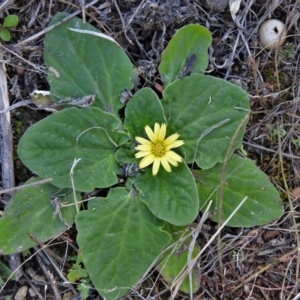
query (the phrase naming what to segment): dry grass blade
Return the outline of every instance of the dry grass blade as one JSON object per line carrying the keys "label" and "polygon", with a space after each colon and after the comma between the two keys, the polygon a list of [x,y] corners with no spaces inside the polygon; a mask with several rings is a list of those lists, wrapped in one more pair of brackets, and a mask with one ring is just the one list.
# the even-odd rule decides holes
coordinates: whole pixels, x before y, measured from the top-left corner
{"label": "dry grass blade", "polygon": [[8,189],[2,190],[0,191],[0,195],[2,194],[6,194],[16,191],[26,188],[30,186],[37,186],[42,184],[51,182],[54,179],[50,178],[46,178],[48,179],[45,179],[28,184],[27,184],[20,186]]}
{"label": "dry grass blade", "polygon": [[207,244],[203,247],[198,255],[193,259],[191,261],[187,267],[181,270],[181,271],[177,277],[174,281],[176,283],[176,287],[173,292],[172,295],[171,299],[174,300],[182,283],[184,279],[189,273],[195,265],[202,254],[220,233],[223,228],[225,227],[228,222],[235,214],[238,210],[244,203],[247,199],[247,197],[245,197],[235,209],[229,217],[224,222],[218,229],[215,234],[211,237]]}
{"label": "dry grass blade", "polygon": [[[286,179],[284,172],[284,167],[282,155],[282,143],[280,135],[278,135],[279,155],[280,164],[282,172],[282,176],[284,184],[285,189],[287,194],[290,211],[292,221],[295,232],[295,236],[297,248],[298,250],[296,254],[297,254],[297,258],[296,265],[300,267],[300,238],[298,228],[298,226],[295,214],[295,210],[294,205],[291,198],[288,185]],[[298,283],[299,281],[299,267],[296,267],[295,280]],[[293,292],[297,290],[298,284],[297,285],[296,283],[291,293],[287,299],[288,300],[290,299]],[[279,131],[279,125],[277,122],[277,128]]]}
{"label": "dry grass blade", "polygon": [[[59,22],[48,27],[34,35],[29,38],[22,41],[14,45],[14,47],[18,48],[18,47],[38,38],[56,27],[65,22],[71,19],[77,15],[81,13],[80,9],[79,11],[75,11],[75,12],[69,15],[63,19]],[[90,7],[96,4],[100,0],[95,0],[90,3],[85,5],[84,8],[85,9]]]}

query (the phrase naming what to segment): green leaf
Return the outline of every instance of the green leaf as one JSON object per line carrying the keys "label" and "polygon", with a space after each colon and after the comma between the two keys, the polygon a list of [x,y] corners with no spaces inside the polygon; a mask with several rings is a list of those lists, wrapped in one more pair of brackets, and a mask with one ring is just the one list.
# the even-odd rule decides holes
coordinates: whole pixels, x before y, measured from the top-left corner
{"label": "green leaf", "polygon": [[8,29],[4,28],[1,28],[0,31],[0,37],[2,40],[7,42],[11,40],[11,35]]}
{"label": "green leaf", "polygon": [[51,115],[30,127],[20,140],[18,150],[19,157],[28,168],[43,178],[53,178],[52,183],[59,187],[72,187],[70,172],[75,160],[81,159],[76,165],[73,173],[74,183],[76,190],[83,191],[90,191],[96,187],[109,187],[117,182],[118,165],[115,159],[115,154],[117,150],[117,146],[124,143],[128,140],[128,136],[123,132],[113,132],[122,125],[116,117],[111,114],[102,112],[99,108],[69,108]]}
{"label": "green leaf", "polygon": [[83,278],[87,278],[89,277],[87,272],[86,269],[82,268],[80,264],[78,263],[74,263],[76,264],[73,264],[67,275],[67,277],[68,281],[73,282],[75,282]]}
{"label": "green leaf", "polygon": [[155,123],[167,123],[164,115],[163,108],[160,101],[154,91],[148,88],[143,88],[136,93],[129,101],[126,107],[125,113],[126,119],[125,117],[124,128],[127,129],[130,136],[133,140],[137,136],[145,136],[145,129],[146,125],[150,126],[153,129]]}
{"label": "green leaf", "polygon": [[80,295],[82,299],[86,299],[88,297],[89,293],[89,291],[92,287],[92,286],[88,284],[88,283],[83,280],[82,281],[79,285],[78,283],[77,289],[80,293]]}
{"label": "green leaf", "polygon": [[138,162],[138,161],[134,156],[135,150],[133,149],[119,148],[117,151],[115,156],[118,163],[122,165],[127,164],[137,164]]}
{"label": "green leaf", "polygon": [[19,17],[16,15],[7,15],[9,16],[5,17],[4,22],[2,26],[5,27],[13,27],[17,26],[17,25],[19,22]]}
{"label": "green leaf", "polygon": [[170,237],[168,233],[161,231],[164,222],[154,217],[147,207],[139,200],[135,190],[133,190],[129,193],[125,188],[115,188],[110,190],[107,198],[97,198],[89,201],[88,211],[83,211],[78,214],[76,218],[76,223],[78,231],[78,235],[77,240],[83,255],[84,264],[88,272],[93,283],[103,297],[107,300],[114,300],[123,295],[140,279],[163,249],[169,242]]}
{"label": "green leaf", "polygon": [[[232,155],[227,164],[224,182],[222,202],[222,222],[224,222],[243,199],[247,196],[248,198],[246,201],[226,225],[233,227],[251,227],[268,223],[282,216],[283,212],[283,205],[279,193],[270,181],[266,174],[261,171],[249,158],[242,158],[236,155]],[[193,170],[199,194],[201,212],[204,211],[209,201],[212,200],[212,204],[210,210],[213,216],[212,220],[217,222],[217,215],[219,196],[219,190],[221,175],[222,165],[218,164],[213,169],[200,171]]]}
{"label": "green leaf", "polygon": [[[212,167],[217,163],[223,161],[232,139],[237,129],[248,113],[249,107],[249,103],[247,94],[237,86],[223,80],[209,76],[194,74],[177,81],[170,85],[164,90],[163,95],[165,101],[162,102],[164,110],[169,122],[168,126],[170,131],[179,133],[181,138],[186,143],[179,149],[185,152],[185,159],[187,163],[191,163],[196,162],[198,166],[204,169],[208,169]],[[246,124],[242,124],[232,148],[232,152],[241,146]]]}
{"label": "green leaf", "polygon": [[[157,266],[156,267],[160,273],[169,284],[172,285],[175,279],[179,274],[182,269],[188,264],[189,251],[192,251],[191,259],[195,258],[200,252],[200,248],[198,244],[195,244],[192,250],[190,249],[192,238],[186,236],[191,233],[186,227],[184,230],[174,227],[173,226],[171,238],[172,238],[171,243],[176,245],[165,252],[163,254]],[[200,287],[200,278],[197,277],[196,271],[192,268],[192,292],[195,293]],[[187,275],[180,286],[180,290],[188,294],[190,291],[190,280],[189,275]]]}
{"label": "green leaf", "polygon": [[16,278],[15,274],[11,274],[13,273],[10,269],[10,268],[5,265],[1,260],[0,263],[0,283],[1,285],[4,284],[3,278],[6,279],[10,278],[11,279],[16,280]]}
{"label": "green leaf", "polygon": [[166,86],[173,82],[186,72],[191,73],[203,73],[207,67],[208,63],[208,48],[212,41],[211,33],[204,27],[196,24],[191,24],[183,27],[177,31],[170,41],[167,47],[162,54],[159,70],[164,86]]}
{"label": "green leaf", "polygon": [[138,174],[137,178],[134,183],[134,184],[140,192],[140,198],[149,208],[155,216],[168,222],[175,225],[185,225],[194,221],[197,215],[199,202],[195,182],[192,174],[185,163],[186,162],[181,162],[177,167],[173,167],[172,172],[169,173],[161,167],[161,168],[156,176],[152,176],[152,168],[148,167],[144,174]]}
{"label": "green leaf", "polygon": [[[18,253],[37,245],[27,234],[31,234],[41,242],[45,242],[50,239],[59,235],[67,228],[66,223],[70,226],[73,224],[76,212],[75,205],[63,206],[65,204],[70,204],[74,203],[73,192],[71,189],[59,189],[51,184],[47,183],[45,184],[27,187],[14,194],[6,207],[3,215],[0,219],[0,253],[6,255],[14,253]],[[40,178],[32,178],[26,182],[31,183],[40,180]],[[55,208],[55,203],[51,204],[51,197],[54,201],[53,197],[57,197],[56,202],[57,206]],[[81,195],[77,194],[79,200]]]}
{"label": "green leaf", "polygon": [[[45,63],[49,70],[48,79],[50,86],[52,100],[56,102],[60,99],[71,97],[79,98],[88,95],[95,95],[96,99],[93,105],[99,107],[104,111],[112,113],[118,116],[118,111],[123,105],[120,100],[120,95],[124,89],[131,90],[133,86],[131,79],[133,71],[133,67],[129,59],[122,48],[113,41],[85,32],[75,32],[70,29],[93,31],[96,35],[99,31],[94,27],[78,18],[74,18],[56,27],[46,34],[44,55]],[[51,25],[61,20],[67,14],[59,13],[52,19]]]}

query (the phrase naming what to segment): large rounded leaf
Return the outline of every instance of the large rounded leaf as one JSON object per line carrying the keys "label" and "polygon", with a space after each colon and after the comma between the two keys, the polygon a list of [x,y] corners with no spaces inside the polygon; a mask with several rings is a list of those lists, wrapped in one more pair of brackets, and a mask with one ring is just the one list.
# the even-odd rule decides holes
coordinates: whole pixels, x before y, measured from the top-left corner
{"label": "large rounded leaf", "polygon": [[163,249],[168,245],[170,239],[170,235],[160,229],[165,223],[153,216],[145,204],[140,201],[135,190],[129,192],[124,188],[116,188],[111,190],[106,198],[97,198],[89,201],[88,210],[79,213],[76,218],[76,222],[78,231],[78,236],[77,240],[83,255],[83,260],[86,268],[93,283],[103,297],[107,300],[112,300],[117,299],[122,296],[140,279]]}
{"label": "large rounded leaf", "polygon": [[[78,98],[88,95],[96,95],[96,100],[93,106],[98,106],[103,110],[118,115],[118,111],[123,105],[120,100],[120,95],[124,89],[132,90],[133,85],[131,78],[133,67],[129,59],[122,48],[114,42],[108,39],[94,35],[85,31],[99,32],[96,28],[78,18],[72,18],[72,19],[59,25],[46,34],[44,55],[45,63],[49,70],[48,79],[50,86],[51,96],[54,101],[70,97]],[[59,13],[52,19],[51,25],[61,20],[66,14]],[[87,30],[80,32],[71,30]]]}
{"label": "large rounded leaf", "polygon": [[192,163],[195,161],[199,167],[207,169],[224,160],[228,148],[235,137],[235,142],[232,147],[232,151],[240,147],[245,130],[245,124],[240,128],[236,137],[235,134],[241,123],[245,118],[248,113],[249,105],[248,97],[246,93],[238,87],[225,81],[214,77],[194,74],[171,84],[164,90],[163,95],[165,101],[162,102],[166,116],[168,116],[168,127],[171,132],[178,132],[185,143],[181,148],[185,153],[185,159],[187,163]]}
{"label": "large rounded leaf", "polygon": [[165,87],[176,80],[192,73],[204,73],[208,64],[208,47],[210,46],[212,39],[211,34],[205,27],[195,24],[191,24],[183,27],[177,31],[170,41],[167,47],[162,54],[161,61],[159,68],[159,72]]}
{"label": "large rounded leaf", "polygon": [[[225,221],[244,198],[248,197],[246,201],[227,224],[227,226],[238,227],[251,227],[268,223],[280,217],[283,213],[283,205],[279,194],[266,175],[249,159],[240,157],[236,155],[232,155],[226,166],[226,171],[224,181],[222,203],[222,221]],[[218,164],[213,169],[200,171],[192,170],[195,176],[199,194],[201,212],[204,211],[209,201],[212,200],[212,204],[210,207],[214,222],[218,219],[216,211],[218,210],[220,178],[222,171],[222,165]]]}
{"label": "large rounded leaf", "polygon": [[194,221],[198,212],[198,201],[197,189],[192,174],[184,162],[178,164],[178,167],[173,167],[171,174],[167,172],[161,167],[161,168],[156,176],[152,176],[152,168],[149,166],[143,174],[139,174],[134,182],[134,184],[140,192],[140,199],[145,203],[146,203],[155,216],[168,222],[175,225],[185,225]]}
{"label": "large rounded leaf", "polygon": [[[76,212],[75,205],[71,205],[74,201],[72,189],[59,189],[51,184],[47,183],[45,184],[27,187],[14,194],[6,207],[3,215],[0,219],[0,254],[6,255],[21,252],[37,245],[27,234],[31,234],[41,242],[45,242],[50,239],[57,236],[73,224]],[[32,183],[41,179],[39,178],[33,178],[25,183]],[[69,205],[64,207],[65,203]],[[76,196],[80,199],[80,195]]]}
{"label": "large rounded leaf", "polygon": [[[192,240],[192,236],[186,236],[192,234],[188,228],[181,228],[174,226],[166,226],[164,229],[171,233],[171,240],[170,244],[174,244],[174,246],[164,252],[159,262],[156,267],[160,273],[169,284],[171,286],[173,285],[176,278],[184,267],[188,265],[189,259],[189,255],[191,256],[190,259],[194,259],[200,252],[200,248],[198,244],[195,244],[193,248],[191,246]],[[191,290],[194,294],[200,287],[200,283],[199,272],[199,268],[197,265],[191,270],[192,274],[187,274],[182,283],[180,287],[180,290],[188,294],[189,294]],[[192,282],[189,280],[192,279]]]}
{"label": "large rounded leaf", "polygon": [[[20,140],[18,149],[18,153],[23,163],[34,172],[43,178],[53,178],[52,183],[59,187],[72,187],[71,176],[73,176],[75,189],[81,191],[90,191],[96,187],[109,187],[117,182],[118,165],[115,160],[115,154],[117,150],[117,146],[127,141],[128,137],[124,132],[113,131],[121,126],[120,122],[116,117],[111,114],[102,112],[99,108],[69,108],[51,115],[30,127]],[[70,173],[73,165],[73,175]]]}
{"label": "large rounded leaf", "polygon": [[145,136],[145,126],[147,125],[153,128],[156,122],[161,123],[166,123],[166,121],[161,103],[157,96],[151,89],[147,88],[143,88],[136,93],[129,101],[126,107],[125,113],[126,119],[125,117],[124,128],[128,130],[129,135],[133,138],[136,136]]}

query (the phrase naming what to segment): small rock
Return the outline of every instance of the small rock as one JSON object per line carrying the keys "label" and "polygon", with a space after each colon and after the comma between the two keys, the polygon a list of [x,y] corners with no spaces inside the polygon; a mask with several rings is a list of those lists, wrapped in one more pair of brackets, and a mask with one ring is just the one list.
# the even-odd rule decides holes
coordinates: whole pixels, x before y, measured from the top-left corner
{"label": "small rock", "polygon": [[229,4],[229,0],[204,0],[204,6],[211,11],[215,12],[219,12],[223,11],[227,8]]}
{"label": "small rock", "polygon": [[293,189],[290,193],[293,199],[295,199],[299,198],[300,200],[300,187],[296,187],[298,188]]}
{"label": "small rock", "polygon": [[31,287],[28,291],[30,297],[32,298],[37,296],[35,290],[32,288]]}
{"label": "small rock", "polygon": [[25,299],[27,294],[28,288],[27,286],[22,286],[17,292],[14,298],[14,300],[23,300]]}

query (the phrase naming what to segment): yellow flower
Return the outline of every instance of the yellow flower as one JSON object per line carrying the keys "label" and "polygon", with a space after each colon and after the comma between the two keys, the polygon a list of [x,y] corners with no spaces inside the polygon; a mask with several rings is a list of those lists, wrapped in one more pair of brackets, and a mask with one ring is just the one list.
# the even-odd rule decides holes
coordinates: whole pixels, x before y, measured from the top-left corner
{"label": "yellow flower", "polygon": [[144,158],[140,161],[139,166],[140,168],[144,168],[153,163],[152,172],[154,176],[157,175],[160,165],[161,164],[167,172],[171,172],[170,164],[174,166],[178,166],[178,162],[182,162],[182,157],[177,154],[173,151],[171,151],[172,148],[176,148],[184,144],[184,141],[178,140],[179,134],[175,133],[167,138],[165,138],[166,134],[166,124],[161,124],[161,126],[157,123],[155,123],[154,132],[152,130],[149,126],[144,127],[149,140],[141,137],[136,137],[136,140],[141,144],[134,148],[140,152],[135,154],[136,158]]}

